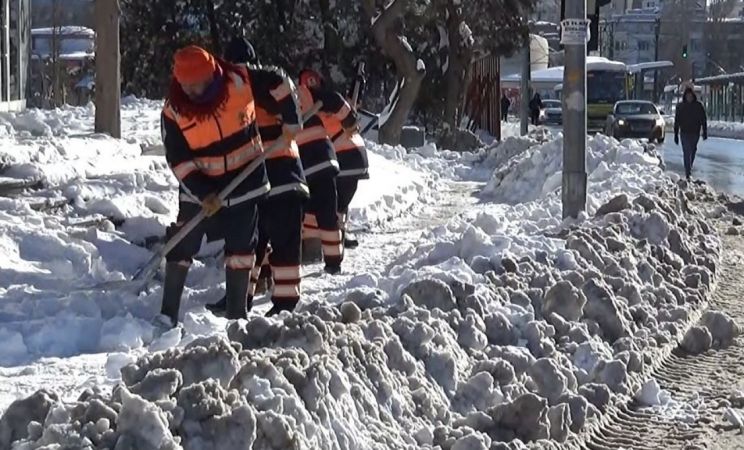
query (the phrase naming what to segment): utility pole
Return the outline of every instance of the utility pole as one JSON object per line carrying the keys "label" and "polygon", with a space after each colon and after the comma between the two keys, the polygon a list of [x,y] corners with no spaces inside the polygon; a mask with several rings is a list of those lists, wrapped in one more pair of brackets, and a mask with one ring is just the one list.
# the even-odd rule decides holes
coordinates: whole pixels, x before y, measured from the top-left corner
{"label": "utility pole", "polygon": [[115,138],[121,138],[120,101],[121,84],[120,79],[120,51],[119,28],[120,7],[119,0],[95,0],[96,50],[95,105],[96,103],[95,131],[99,133],[106,133]]}
{"label": "utility pole", "polygon": [[586,157],[587,118],[586,113],[586,54],[589,24],[586,18],[586,0],[565,0],[566,19],[562,23],[562,42],[565,48],[565,61],[563,81],[563,112],[564,117],[562,199],[563,218],[577,217],[580,212],[585,210],[587,190]]}
{"label": "utility pole", "polygon": [[[660,36],[661,18],[656,16],[655,23],[655,42],[654,57],[654,61],[658,61],[659,55],[659,44]],[[653,101],[657,104],[659,100],[658,77],[658,69],[654,69],[653,86]]]}
{"label": "utility pole", "polygon": [[520,128],[521,136],[524,136],[528,134],[528,130],[530,113],[529,109],[531,76],[531,53],[530,49],[531,43],[531,34],[528,38],[522,53],[522,67],[520,85],[521,97],[520,120]]}

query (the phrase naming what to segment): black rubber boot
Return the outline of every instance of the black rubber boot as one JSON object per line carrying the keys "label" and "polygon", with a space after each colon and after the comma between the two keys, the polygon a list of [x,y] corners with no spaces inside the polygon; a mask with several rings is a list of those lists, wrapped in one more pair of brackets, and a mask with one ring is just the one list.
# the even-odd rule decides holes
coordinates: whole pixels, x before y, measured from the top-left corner
{"label": "black rubber boot", "polygon": [[358,248],[359,244],[359,241],[353,237],[346,233],[344,235],[344,248],[347,249],[354,249]]}
{"label": "black rubber boot", "polygon": [[176,262],[169,262],[166,264],[165,277],[163,287],[163,296],[161,308],[161,313],[170,319],[174,328],[178,322],[181,299],[189,268]]}
{"label": "black rubber boot", "polygon": [[226,310],[227,304],[227,297],[223,295],[222,299],[215,303],[205,305],[206,309],[215,314],[219,313],[223,315]]}
{"label": "black rubber boot", "polygon": [[336,275],[340,273],[341,271],[341,267],[340,263],[326,263],[324,270],[327,273],[331,275]]}
{"label": "black rubber boot", "polygon": [[251,270],[237,270],[228,268],[226,271],[226,304],[225,317],[230,320],[243,319],[247,319],[247,314],[252,304],[252,298],[249,298],[249,294],[251,274]]}
{"label": "black rubber boot", "polygon": [[299,302],[299,300],[285,300],[283,301],[274,303],[271,309],[266,313],[265,317],[271,317],[279,314],[283,311],[288,311],[290,312],[294,310]]}

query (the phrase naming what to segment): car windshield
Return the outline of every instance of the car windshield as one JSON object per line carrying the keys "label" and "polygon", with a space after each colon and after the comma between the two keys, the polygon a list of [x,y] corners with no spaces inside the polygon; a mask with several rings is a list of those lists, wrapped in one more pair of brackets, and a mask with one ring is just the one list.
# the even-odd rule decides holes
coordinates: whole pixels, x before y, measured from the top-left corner
{"label": "car windshield", "polygon": [[647,103],[639,103],[629,102],[627,103],[617,103],[615,110],[616,114],[621,115],[642,115],[657,114],[657,111],[654,105]]}
{"label": "car windshield", "polygon": [[591,71],[587,73],[587,102],[590,104],[613,104],[618,101],[625,99],[625,73],[612,71]]}
{"label": "car windshield", "polygon": [[543,100],[543,104],[544,108],[560,108],[561,106],[561,102],[557,100]]}

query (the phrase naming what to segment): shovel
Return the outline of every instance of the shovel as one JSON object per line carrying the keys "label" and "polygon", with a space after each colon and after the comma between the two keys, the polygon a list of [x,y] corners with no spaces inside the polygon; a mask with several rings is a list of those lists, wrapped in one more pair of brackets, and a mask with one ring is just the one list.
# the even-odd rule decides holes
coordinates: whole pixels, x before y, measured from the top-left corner
{"label": "shovel", "polygon": [[[78,290],[108,290],[125,288],[130,286],[137,287],[138,291],[142,290],[158,272],[163,258],[170,252],[198,225],[207,217],[202,209],[198,214],[191,219],[153,255],[150,260],[136,271],[131,280],[121,280],[105,282],[86,288]],[[280,149],[283,145],[282,140],[278,140],[241,171],[218,195],[219,199],[223,201],[273,153]],[[316,102],[313,106],[302,118],[303,123],[318,112],[322,106],[322,102]]]}

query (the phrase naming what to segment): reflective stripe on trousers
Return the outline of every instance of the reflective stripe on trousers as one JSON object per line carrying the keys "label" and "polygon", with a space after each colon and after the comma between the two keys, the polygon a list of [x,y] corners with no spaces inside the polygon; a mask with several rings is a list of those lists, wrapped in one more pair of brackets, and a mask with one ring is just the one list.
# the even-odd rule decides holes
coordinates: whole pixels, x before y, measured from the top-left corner
{"label": "reflective stripe on trousers", "polygon": [[302,239],[320,239],[321,235],[315,214],[309,213],[305,213],[304,217],[303,226],[303,232]]}

